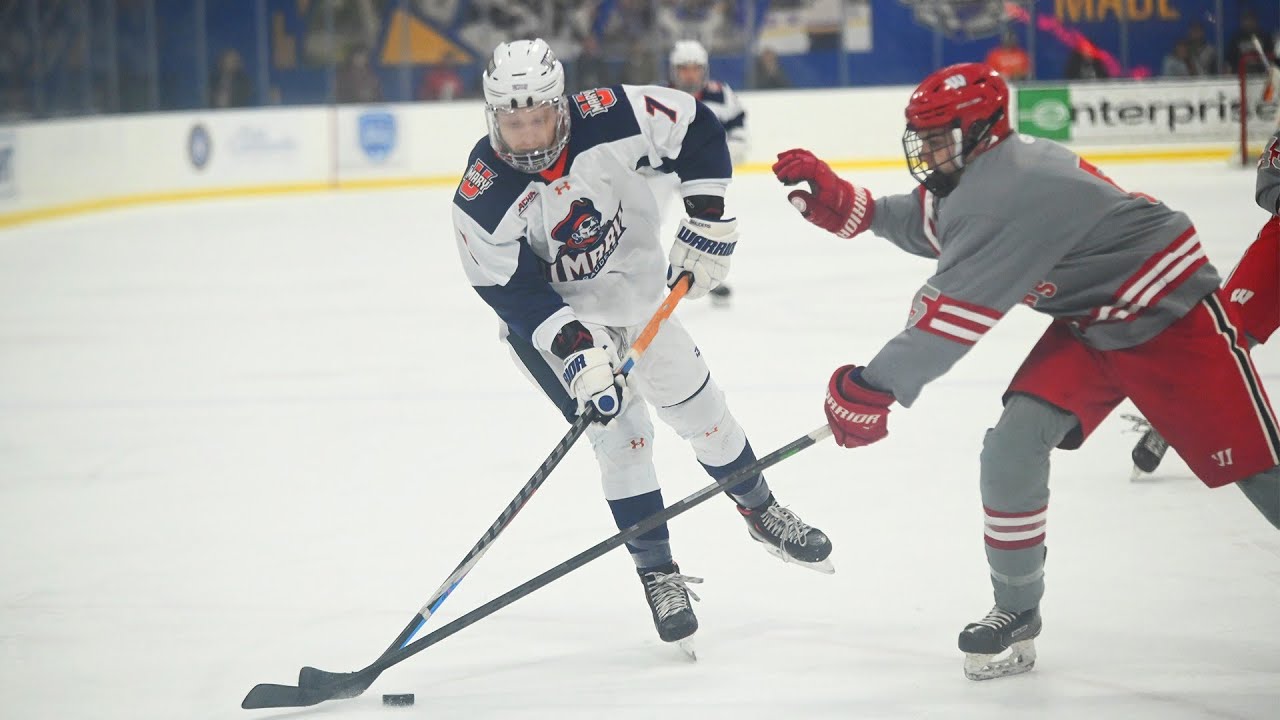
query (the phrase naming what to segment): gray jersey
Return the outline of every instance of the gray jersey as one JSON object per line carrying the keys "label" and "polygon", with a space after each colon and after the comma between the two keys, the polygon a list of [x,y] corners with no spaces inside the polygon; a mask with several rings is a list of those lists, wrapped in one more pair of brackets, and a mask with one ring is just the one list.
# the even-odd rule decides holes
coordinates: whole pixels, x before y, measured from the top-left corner
{"label": "gray jersey", "polygon": [[1188,217],[1147,196],[1124,191],[1076,155],[1057,143],[1015,134],[970,162],[958,187],[946,198],[936,198],[920,187],[914,193],[876,198],[872,231],[911,253],[938,258],[937,270],[915,297],[907,328],[887,344],[867,365],[863,377],[875,387],[889,391],[905,406],[911,405],[925,384],[947,372],[1009,309],[1020,303],[1069,322],[1082,341],[1102,351],[1135,346],[1157,335],[1220,285],[1218,273],[1208,261]]}
{"label": "gray jersey", "polygon": [[1271,214],[1280,214],[1280,129],[1267,142],[1258,163],[1255,196],[1258,205]]}

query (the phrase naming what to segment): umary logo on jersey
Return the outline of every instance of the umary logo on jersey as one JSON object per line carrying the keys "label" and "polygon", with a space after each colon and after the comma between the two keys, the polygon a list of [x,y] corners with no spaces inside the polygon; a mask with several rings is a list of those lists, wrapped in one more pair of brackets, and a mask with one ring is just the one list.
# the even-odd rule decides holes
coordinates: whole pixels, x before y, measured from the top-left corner
{"label": "umary logo on jersey", "polygon": [[617,99],[612,90],[608,88],[597,88],[574,95],[574,100],[583,118],[603,113],[616,104]]}
{"label": "umary logo on jersey", "polygon": [[617,246],[625,229],[622,219],[623,210],[620,205],[614,217],[606,222],[591,200],[586,198],[581,198],[572,202],[567,215],[552,230],[552,238],[561,245],[557,255],[547,266],[547,277],[552,282],[565,282],[595,277]]}
{"label": "umary logo on jersey", "polygon": [[486,190],[492,185],[497,174],[481,160],[477,159],[474,164],[465,174],[458,191],[465,200],[473,200]]}

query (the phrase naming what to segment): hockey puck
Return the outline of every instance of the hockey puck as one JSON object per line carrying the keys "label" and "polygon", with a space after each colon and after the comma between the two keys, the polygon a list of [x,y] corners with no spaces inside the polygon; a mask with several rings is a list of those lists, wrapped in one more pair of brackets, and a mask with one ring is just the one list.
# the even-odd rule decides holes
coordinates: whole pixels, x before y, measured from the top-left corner
{"label": "hockey puck", "polygon": [[414,705],[415,697],[413,693],[407,694],[384,694],[382,697],[383,704],[387,706],[397,706],[401,707]]}

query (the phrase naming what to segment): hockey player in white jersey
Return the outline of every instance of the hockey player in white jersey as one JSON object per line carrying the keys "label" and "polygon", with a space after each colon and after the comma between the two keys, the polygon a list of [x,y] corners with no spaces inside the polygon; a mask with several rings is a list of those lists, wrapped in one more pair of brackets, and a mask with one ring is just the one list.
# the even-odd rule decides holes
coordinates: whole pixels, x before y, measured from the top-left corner
{"label": "hockey player in white jersey", "polygon": [[750,150],[750,141],[746,126],[746,113],[736,94],[728,84],[711,78],[708,51],[698,40],[681,40],[674,43],[668,59],[671,86],[688,93],[708,107],[724,127],[731,160],[735,166],[744,163]]}
{"label": "hockey player in white jersey", "polygon": [[[675,42],[668,57],[670,86],[687,93],[708,107],[724,127],[731,160],[735,166],[744,163],[751,147],[746,125],[746,113],[733,90],[727,84],[710,78],[709,54],[703,45],[695,40],[682,40]],[[679,190],[676,181],[660,177],[654,189],[659,199],[659,209],[664,212],[675,206]],[[728,304],[732,292],[727,284],[722,283],[709,293],[714,304],[723,306]]]}
{"label": "hockey player in white jersey", "polygon": [[[618,527],[626,528],[664,508],[652,457],[654,433],[648,406],[693,447],[696,458],[710,476],[721,479],[756,460],[752,448],[689,334],[674,315],[666,321],[637,366],[625,379],[613,373],[617,363],[661,302],[666,285],[687,272],[694,277],[687,297],[702,297],[724,280],[738,237],[737,220],[724,217],[724,195],[732,174],[723,129],[707,108],[686,94],[662,87],[617,85],[564,96],[564,70],[544,40],[506,42],[495,49],[483,76],[489,134],[475,145],[454,199],[452,215],[460,260],[474,289],[499,317],[501,334],[518,365],[571,421],[582,411],[598,414],[587,431],[601,470],[603,490]],[[762,475],[727,489],[754,539],[782,559],[829,573],[831,544],[827,536],[778,503]],[[698,629],[686,583],[701,581],[682,574],[674,561],[665,524],[628,543],[660,638],[666,642],[684,641]],[[664,258],[656,202],[642,171],[648,167],[678,175],[687,213]]]}

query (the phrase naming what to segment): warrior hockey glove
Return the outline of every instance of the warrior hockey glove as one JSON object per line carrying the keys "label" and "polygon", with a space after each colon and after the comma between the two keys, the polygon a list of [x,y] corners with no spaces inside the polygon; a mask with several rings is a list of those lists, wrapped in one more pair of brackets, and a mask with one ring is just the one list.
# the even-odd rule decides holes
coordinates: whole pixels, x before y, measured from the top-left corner
{"label": "warrior hockey glove", "polygon": [[843,238],[850,238],[869,228],[874,214],[874,201],[869,191],[853,185],[837,176],[826,163],[807,150],[795,149],[780,153],[772,169],[778,179],[786,185],[793,185],[803,181],[808,183],[811,191],[793,190],[787,197],[807,221]]}
{"label": "warrior hockey glove", "polygon": [[565,324],[552,343],[552,351],[564,361],[563,377],[571,395],[578,403],[579,412],[590,410],[595,413],[597,421],[606,424],[620,412],[625,385],[625,376],[613,374],[617,361],[615,355],[604,348],[595,348],[592,334],[577,320]]}
{"label": "warrior hockey glove", "polygon": [[837,369],[830,379],[824,406],[824,411],[837,444],[847,448],[857,448],[876,442],[888,436],[887,416],[894,398],[891,394],[872,389],[861,383],[861,367],[846,365]]}
{"label": "warrior hockey glove", "polygon": [[677,232],[677,238],[670,251],[666,286],[673,287],[681,274],[688,271],[693,277],[693,282],[685,297],[695,300],[706,295],[725,280],[738,237],[736,219],[721,220],[687,217],[682,220]]}

